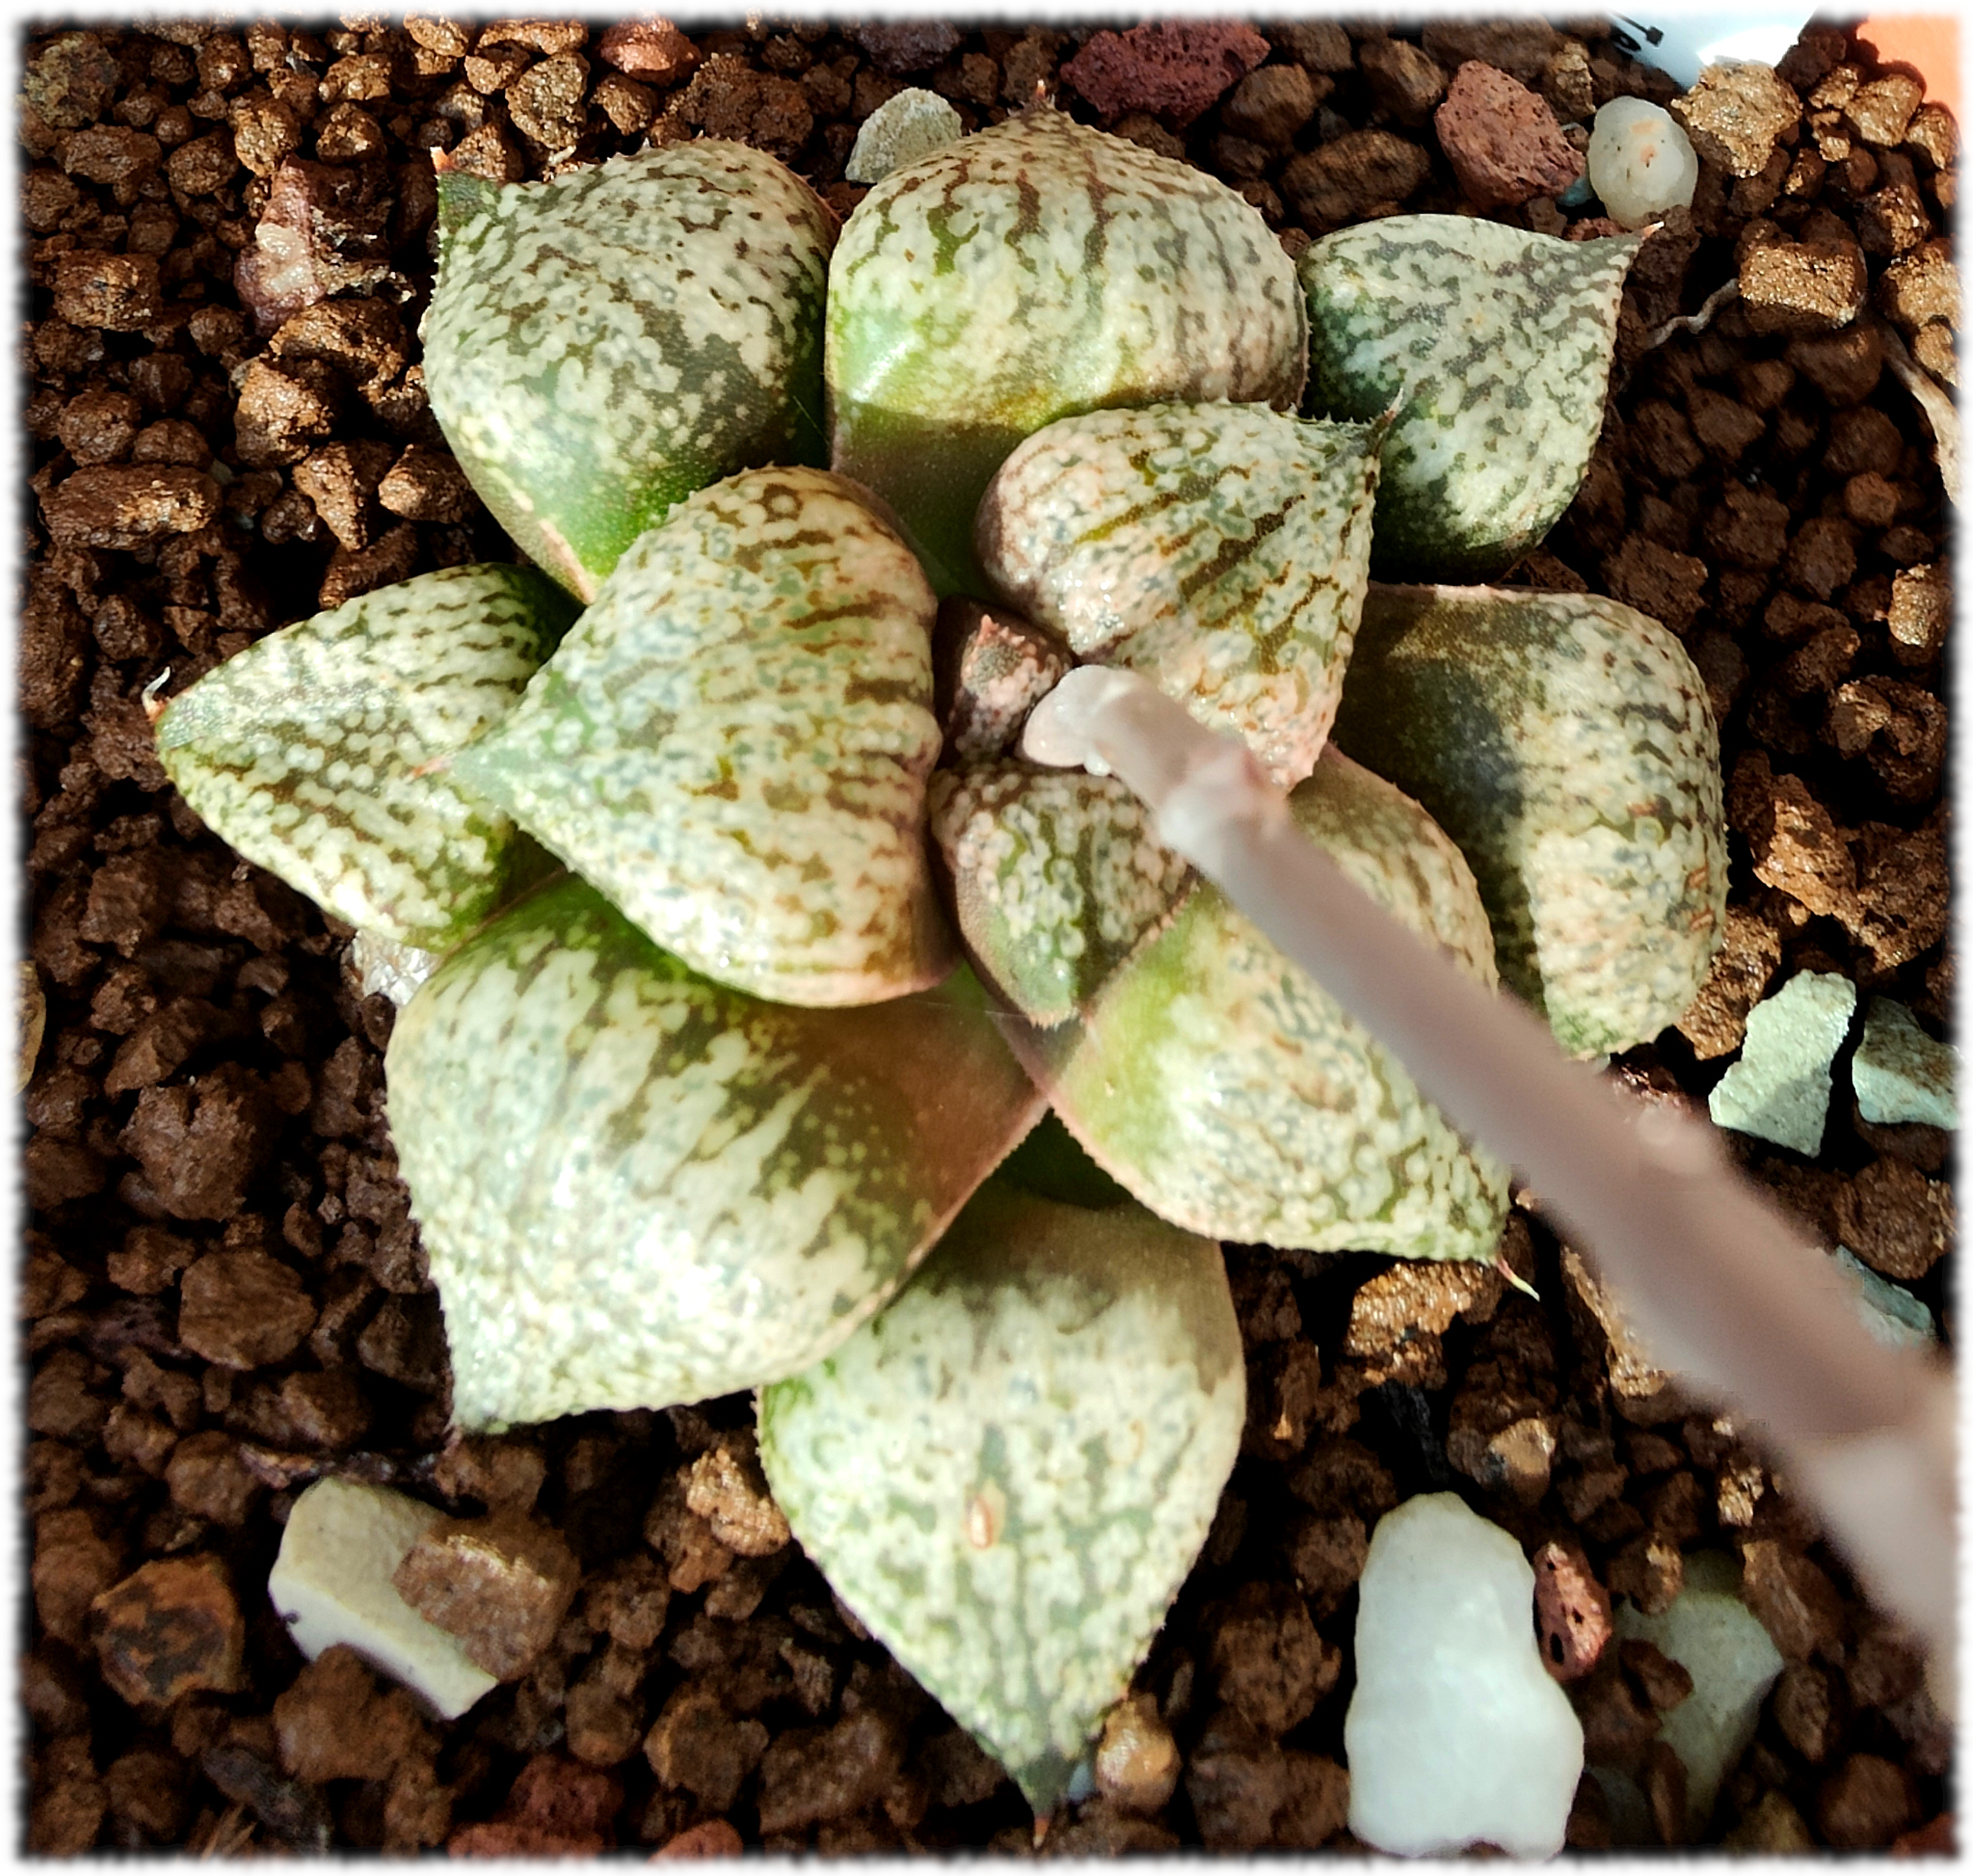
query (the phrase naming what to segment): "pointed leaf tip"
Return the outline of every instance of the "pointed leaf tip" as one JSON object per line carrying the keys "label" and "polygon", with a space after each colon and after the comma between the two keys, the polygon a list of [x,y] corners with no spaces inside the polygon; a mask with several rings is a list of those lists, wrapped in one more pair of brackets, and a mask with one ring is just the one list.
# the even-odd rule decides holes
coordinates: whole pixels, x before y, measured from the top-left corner
{"label": "pointed leaf tip", "polygon": [[796,1536],[844,1599],[905,1667],[1004,1764],[1040,1819],[1062,1801],[1108,1712],[1123,1695],[1203,1544],[1239,1446],[1246,1391],[1239,1329],[1218,1245],[1163,1225],[1136,1206],[1095,1213],[1017,1193],[990,1180],[897,1301],[819,1365],[761,1394],[760,1459]]}
{"label": "pointed leaf tip", "polygon": [[372,592],[260,639],[164,704],[154,719],[158,759],[190,807],[240,852],[349,923],[425,949],[449,950],[523,885],[533,865],[510,817],[457,786],[447,767],[453,754],[508,711],[574,616],[574,605],[548,580],[529,569],[491,562],[434,572]]}
{"label": "pointed leaf tip", "polygon": [[1296,265],[1309,308],[1310,344],[1307,408],[1314,414],[1370,421],[1399,400],[1402,411],[1382,450],[1373,564],[1381,577],[1470,579],[1500,573],[1547,533],[1579,487],[1601,428],[1622,284],[1638,245],[1634,237],[1581,244],[1461,217],[1416,214],[1341,229],[1310,245]]}
{"label": "pointed leaf tip", "polygon": [[472,172],[456,168],[443,151],[433,152],[433,165],[436,180],[437,219],[442,240],[490,209],[503,186]]}
{"label": "pointed leaf tip", "polygon": [[[1360,1249],[1412,1258],[1491,1258],[1507,1205],[1506,1168],[1466,1145],[1396,1061],[1311,979],[1292,966],[1214,886],[1199,885],[1163,932],[1114,973],[1081,1021],[1011,1036],[1064,1123],[1098,1164],[1163,1218],[1217,1238],[1314,1250]],[[1330,749],[1289,799],[1295,820],[1363,888],[1415,931],[1434,936],[1481,983],[1493,985],[1492,932],[1466,860],[1415,801]]]}

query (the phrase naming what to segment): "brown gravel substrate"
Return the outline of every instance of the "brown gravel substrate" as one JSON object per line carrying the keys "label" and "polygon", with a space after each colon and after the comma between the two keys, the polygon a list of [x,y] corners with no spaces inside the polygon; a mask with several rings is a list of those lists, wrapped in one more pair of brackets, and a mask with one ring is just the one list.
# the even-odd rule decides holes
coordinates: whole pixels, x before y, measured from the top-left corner
{"label": "brown gravel substrate", "polygon": [[[30,1848],[448,1847],[454,1850],[1026,1848],[1030,1821],[1015,1789],[861,1631],[749,1495],[749,1403],[588,1417],[449,1447],[443,1333],[383,1121],[379,1055],[393,1011],[343,975],[344,931],[208,835],[164,782],[140,700],[169,666],[173,692],[268,628],[416,572],[511,552],[452,466],[424,400],[415,330],[431,285],[431,152],[508,180],[698,133],[749,139],[787,160],[845,213],[862,193],[840,179],[857,124],[905,83],[931,84],[977,128],[1036,94],[1224,176],[1289,247],[1368,213],[1471,207],[1555,233],[1584,217],[1539,194],[1570,171],[1567,125],[1615,93],[1671,93],[1595,28],[1433,26],[1399,38],[1325,23],[1093,33],[899,24],[681,33],[662,25],[413,21],[403,27],[92,29],[30,38],[20,126],[32,316],[23,351],[33,476],[18,669],[35,993],[46,1017],[27,1083],[25,1334],[33,1626],[21,1687],[32,1719]],[[1698,199],[1648,245],[1628,286],[1607,430],[1574,507],[1520,577],[1609,593],[1665,620],[1706,673],[1723,724],[1734,848],[1729,949],[1695,1014],[1617,1068],[1667,1100],[1704,1096],[1763,989],[1794,970],[1836,971],[1946,1024],[1946,514],[1924,421],[1883,360],[1893,342],[1951,381],[1958,300],[1945,245],[1956,181],[1951,119],[1835,33],[1813,31],[1784,64],[1787,98],[1730,100],[1708,129]],[[1693,1549],[1732,1545],[1789,1666],[1710,1832],[1759,1848],[1942,1844],[1950,1742],[1915,1662],[1733,1429],[1616,1348],[1542,1226],[1517,1212],[1507,1245],[1541,1303],[1481,1273],[1229,1248],[1253,1381],[1249,1438],[1202,1560],[1147,1664],[1108,1792],[1056,1826],[1048,1850],[1346,1846],[1340,1739],[1366,1529],[1403,1495],[1450,1488],[1517,1534],[1582,1611],[1602,1592],[1662,1605]],[[436,1725],[346,1653],[306,1667],[267,1603],[265,1579],[295,1493],[327,1471],[397,1484],[469,1519],[497,1513],[570,1597],[532,1662],[455,1724]],[[1740,1157],[1827,1243],[1842,1239],[1951,1321],[1944,1136],[1863,1125],[1840,1097],[1819,1162],[1738,1141]],[[1678,1775],[1648,1742],[1678,1677],[1633,1646],[1576,1684],[1594,1756],[1634,1763],[1662,1820]],[[1651,336],[1738,276],[1744,292],[1700,331]],[[1521,145],[1502,149],[1474,101],[1507,98]],[[1175,1790],[1157,1774],[1161,1727],[1181,1755]],[[1587,1795],[1572,1840],[1609,1840]]]}

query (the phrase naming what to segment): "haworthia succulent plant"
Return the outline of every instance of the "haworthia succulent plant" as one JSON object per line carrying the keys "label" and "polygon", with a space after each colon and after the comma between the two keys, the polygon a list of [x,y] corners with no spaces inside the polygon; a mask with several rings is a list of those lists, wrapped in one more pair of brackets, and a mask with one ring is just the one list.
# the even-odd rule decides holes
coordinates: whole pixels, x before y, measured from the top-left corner
{"label": "haworthia succulent plant", "polygon": [[386,1056],[390,1124],[446,1317],[458,1422],[488,1427],[593,1410],[691,1402],[797,1372],[825,1354],[883,1303],[1039,1111],[1041,1102],[1004,1043],[981,990],[963,971],[939,991],[870,1011],[803,1011],[764,1003],[714,985],[656,948],[581,880],[562,880],[524,900],[452,956],[400,1015]]}
{"label": "haworthia succulent plant", "polygon": [[1150,812],[1116,779],[1002,761],[936,774],[931,789],[931,832],[951,885],[956,920],[976,967],[1027,1019],[1046,1026],[1065,1021],[1086,1005],[1116,967],[1164,922],[1178,902],[1189,877],[1189,867],[1153,837]]}
{"label": "haworthia succulent plant", "polygon": [[1033,620],[1061,631],[1078,658],[1137,670],[1205,724],[1242,736],[1280,786],[1292,787],[1311,771],[1332,719],[1368,575],[1382,426],[1297,421],[1259,406],[1163,404],[1067,418],[1037,432],[1011,455],[991,482],[976,517],[976,549],[990,583]]}
{"label": "haworthia succulent plant", "polygon": [[1466,853],[1492,921],[1502,982],[1545,1012],[1559,1041],[1580,1057],[1620,1051],[1653,1036],[1683,1013],[1703,982],[1723,932],[1728,869],[1717,733],[1702,678],[1677,640],[1658,623],[1609,598],[1503,589],[1372,586],[1335,732],[1337,745],[1415,795]]}
{"label": "haworthia succulent plant", "polygon": [[1105,1713],[1123,1694],[1203,1543],[1239,1449],[1246,1393],[1239,1330],[1218,1246],[1167,1227],[1134,1206],[1092,1213],[987,1184],[892,1305],[810,1371],[764,1390],[759,1406],[761,1461],[795,1534],[849,1606],[930,1692],[1007,1767],[1039,1817],[1062,1799]]}
{"label": "haworthia succulent plant", "polygon": [[800,468],[748,471],[696,494],[634,545],[514,711],[454,765],[460,781],[507,810],[662,945],[718,981],[780,1001],[821,1006],[875,1001],[939,982],[957,956],[935,896],[923,838],[926,781],[940,749],[931,703],[930,633],[936,603],[915,559],[860,491],[829,472]]}
{"label": "haworthia succulent plant", "polygon": [[1640,242],[1630,236],[1574,243],[1473,218],[1415,214],[1350,226],[1310,245],[1297,265],[1309,305],[1311,338],[1307,407],[1312,414],[1367,421],[1395,407],[1377,503],[1373,565],[1382,577],[1464,579],[1497,575],[1541,540],[1575,496],[1600,431],[1622,282]]}
{"label": "haworthia succulent plant", "polygon": [[[1506,1169],[1464,1143],[1394,1058],[1212,887],[1202,883],[1160,935],[1113,976],[1082,1021],[1015,1037],[1064,1122],[1098,1164],[1163,1218],[1219,1238],[1314,1249],[1360,1249],[1419,1258],[1491,1258],[1506,1208]],[[1479,981],[1494,985],[1491,936],[1471,875],[1456,849],[1415,803],[1330,748],[1289,799],[1296,821],[1357,883],[1415,930],[1432,935]]]}
{"label": "haworthia succulent plant", "polygon": [[512,708],[577,613],[573,602],[538,572],[511,565],[484,564],[439,571],[367,594],[259,640],[209,673],[165,707],[154,730],[159,760],[189,804],[225,840],[341,920],[406,944],[442,950],[463,938],[528,877],[542,873],[542,857],[506,814],[462,792],[444,771],[443,762]]}
{"label": "haworthia succulent plant", "polygon": [[1022,438],[1065,414],[1161,400],[1258,401],[1289,409],[1300,395],[1306,371],[1306,315],[1292,266],[1257,213],[1219,181],[1040,106],[892,172],[860,203],[845,224],[830,266],[825,361],[833,466],[876,489],[898,508],[941,593],[978,589],[969,542],[974,511],[991,474]]}
{"label": "haworthia succulent plant", "polygon": [[532,558],[584,600],[593,597],[624,548],[689,492],[744,466],[822,461],[820,379],[822,304],[835,219],[810,188],[773,158],[741,144],[709,139],[616,158],[548,181],[502,189],[457,170],[441,176],[441,266],[422,329],[426,381],[433,411],[467,476],[496,517]]}

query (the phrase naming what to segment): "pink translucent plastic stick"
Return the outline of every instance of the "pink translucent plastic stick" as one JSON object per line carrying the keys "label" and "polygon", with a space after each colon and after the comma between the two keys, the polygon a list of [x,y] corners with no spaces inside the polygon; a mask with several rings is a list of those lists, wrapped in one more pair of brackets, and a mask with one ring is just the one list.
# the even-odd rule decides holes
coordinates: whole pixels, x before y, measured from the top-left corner
{"label": "pink translucent plastic stick", "polygon": [[1241,744],[1208,732],[1142,678],[1087,666],[1070,673],[1031,717],[1022,749],[1032,760],[1113,771],[1156,812],[1158,839],[1191,862],[1391,1051],[1453,1123],[1518,1170],[1568,1241],[1591,1253],[1655,1359],[1754,1421],[1886,1609],[1908,1621],[1945,1663],[1954,1633],[1954,1404],[1946,1367],[1923,1353],[1880,1344],[1862,1325],[1852,1281],[1731,1166],[1710,1126],[1627,1098],[1606,1077],[1563,1055],[1541,1017],[1514,998],[1491,994],[1378,905],[1294,824],[1285,801]]}

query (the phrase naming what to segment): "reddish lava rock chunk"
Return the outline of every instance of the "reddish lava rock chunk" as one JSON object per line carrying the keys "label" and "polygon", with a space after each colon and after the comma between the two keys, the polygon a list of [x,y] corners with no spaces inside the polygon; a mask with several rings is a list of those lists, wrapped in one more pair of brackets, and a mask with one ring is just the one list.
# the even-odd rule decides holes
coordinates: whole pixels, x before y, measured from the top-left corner
{"label": "reddish lava rock chunk", "polygon": [[1588,1673],[1601,1656],[1611,1634],[1609,1597],[1579,1546],[1552,1541],[1541,1547],[1534,1557],[1537,1623],[1545,1668],[1558,1681],[1573,1681]]}
{"label": "reddish lava rock chunk", "polygon": [[1583,174],[1584,158],[1563,136],[1547,103],[1504,72],[1476,60],[1461,64],[1432,119],[1438,139],[1467,199],[1481,210],[1504,209],[1558,194]]}
{"label": "reddish lava rock chunk", "polygon": [[1123,33],[1098,32],[1062,69],[1062,78],[1108,119],[1143,110],[1181,130],[1191,124],[1269,55],[1268,42],[1251,27],[1224,22],[1183,21],[1140,26]]}

